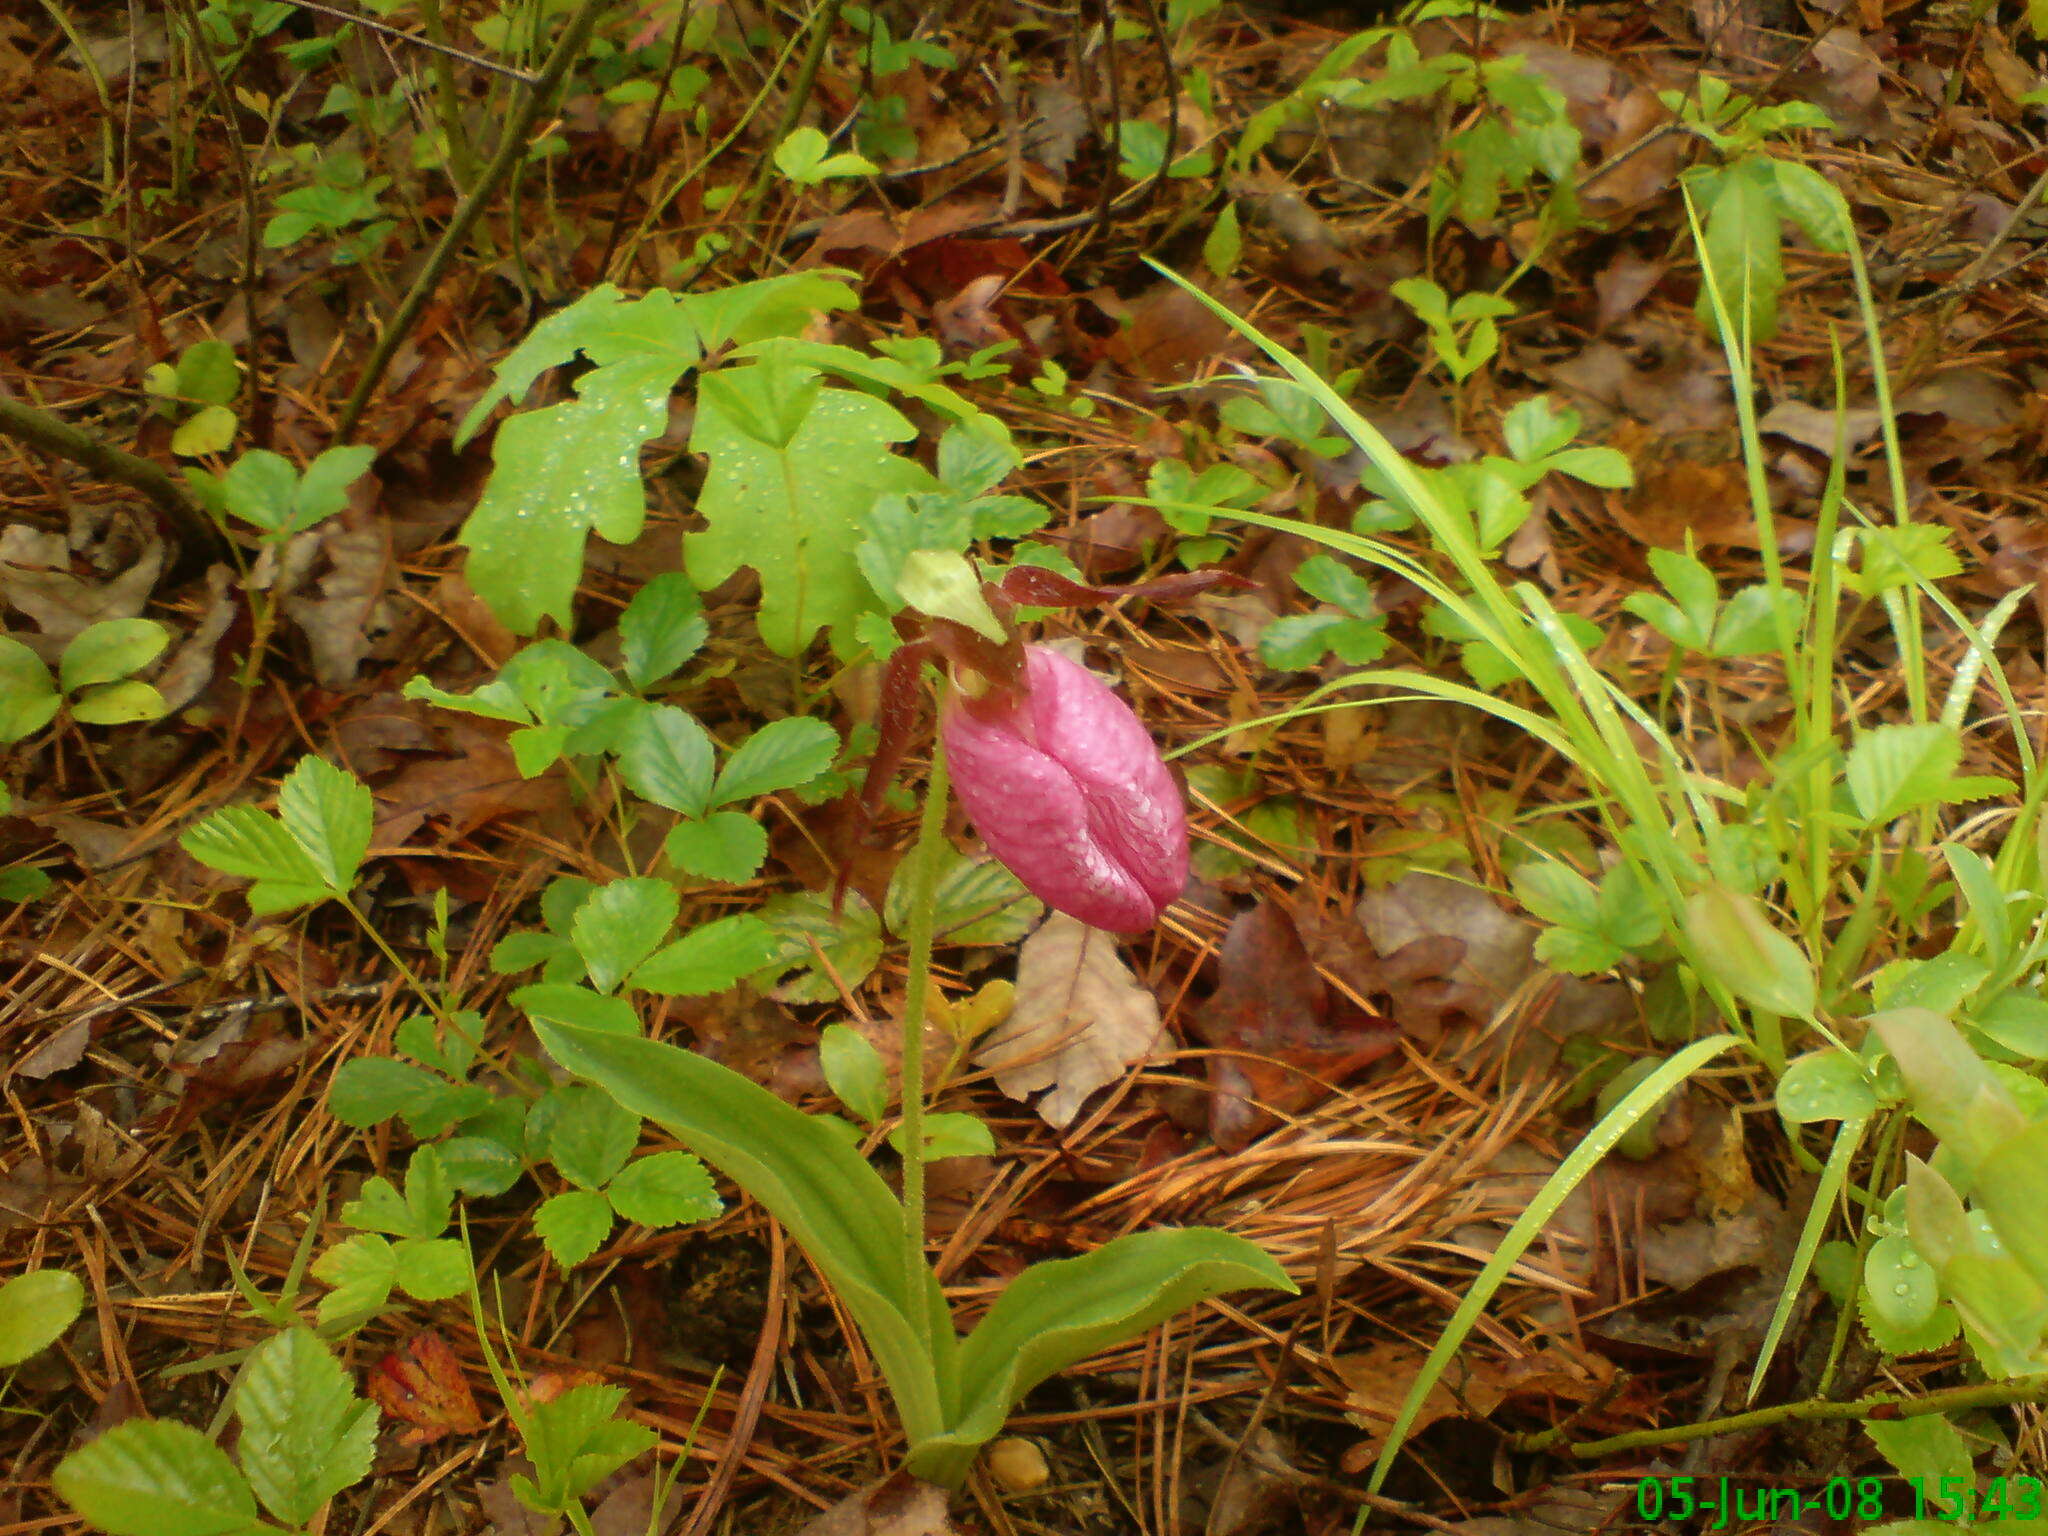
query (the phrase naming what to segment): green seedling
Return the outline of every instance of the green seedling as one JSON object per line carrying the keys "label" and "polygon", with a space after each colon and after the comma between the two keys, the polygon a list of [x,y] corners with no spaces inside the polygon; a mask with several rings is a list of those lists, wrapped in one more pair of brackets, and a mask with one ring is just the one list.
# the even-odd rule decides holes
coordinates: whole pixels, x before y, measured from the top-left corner
{"label": "green seedling", "polygon": [[64,647],[55,676],[36,652],[20,641],[0,635],[0,744],[19,741],[47,727],[63,709],[80,725],[115,725],[162,718],[168,707],[158,689],[132,676],[155,660],[169,643],[168,631],[152,620],[133,618],[101,621],[85,628]]}

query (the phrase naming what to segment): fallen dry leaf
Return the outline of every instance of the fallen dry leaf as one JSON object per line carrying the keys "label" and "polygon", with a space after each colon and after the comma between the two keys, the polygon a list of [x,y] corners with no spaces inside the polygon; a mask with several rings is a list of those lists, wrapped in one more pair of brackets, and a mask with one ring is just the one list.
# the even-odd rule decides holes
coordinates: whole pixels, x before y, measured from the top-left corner
{"label": "fallen dry leaf", "polygon": [[956,1529],[947,1517],[947,1495],[943,1490],[900,1471],[880,1483],[851,1494],[801,1528],[797,1536],[956,1536]]}
{"label": "fallen dry leaf", "polygon": [[422,1330],[408,1339],[402,1349],[385,1355],[366,1375],[365,1393],[386,1415],[410,1425],[401,1438],[405,1445],[431,1444],[450,1434],[475,1434],[483,1428],[483,1418],[453,1350],[441,1334]]}
{"label": "fallen dry leaf", "polygon": [[1050,1087],[1036,1107],[1038,1115],[1057,1130],[1071,1123],[1088,1097],[1152,1055],[1163,1028],[1156,999],[1136,979],[1120,957],[1115,937],[1056,913],[1021,946],[1014,1004],[1008,1020],[988,1035],[973,1054],[976,1064],[991,1069],[1001,1091],[1018,1100]]}
{"label": "fallen dry leaf", "polygon": [[1207,1059],[1213,1092],[1209,1112],[1209,1131],[1220,1148],[1239,1151],[1280,1116],[1318,1101],[1339,1081],[1393,1051],[1399,1034],[1391,1020],[1367,1012],[1326,984],[1289,908],[1270,898],[1234,920],[1218,955],[1219,988],[1195,1014],[1194,1032],[1217,1052]]}

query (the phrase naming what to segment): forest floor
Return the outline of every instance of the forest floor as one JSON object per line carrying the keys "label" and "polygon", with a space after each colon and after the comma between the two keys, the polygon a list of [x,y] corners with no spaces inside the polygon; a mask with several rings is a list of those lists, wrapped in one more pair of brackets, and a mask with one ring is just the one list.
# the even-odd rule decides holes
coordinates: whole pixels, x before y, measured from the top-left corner
{"label": "forest floor", "polygon": [[[951,1508],[955,1530],[997,1533],[1421,1530],[1508,1536],[1646,1528],[1642,1480],[1685,1475],[1814,1494],[1842,1476],[1900,1483],[1856,1422],[1779,1422],[1574,1454],[1576,1444],[1827,1395],[1935,1391],[1979,1380],[1961,1347],[1882,1353],[1817,1278],[1782,1296],[1826,1148],[1787,1129],[1766,1066],[1731,1055],[1692,1075],[1544,1226],[1368,1488],[1403,1398],[1485,1260],[1599,1114],[1695,1029],[1668,947],[1619,941],[1628,913],[1535,911],[1517,870],[1556,857],[1599,881],[1613,845],[1573,764],[1496,716],[1418,688],[1340,686],[1368,660],[1522,699],[1410,580],[1368,565],[1298,583],[1318,544],[1232,513],[1369,532],[1431,560],[1366,459],[1315,410],[1246,382],[1274,366],[1148,257],[1305,357],[1417,465],[1523,462],[1509,414],[1542,397],[1559,443],[1616,449],[1631,471],[1532,472],[1490,555],[1584,632],[1599,668],[1739,791],[1768,781],[1793,708],[1785,659],[1764,646],[1681,656],[1632,596],[1659,591],[1653,552],[1694,554],[1727,592],[1825,566],[1828,487],[1887,522],[1899,490],[1930,537],[1918,570],[1973,619],[2023,589],[1995,656],[2020,701],[2040,698],[2044,581],[2043,51],[2008,7],[1895,0],[1662,0],[1421,19],[1387,35],[1235,5],[969,0],[937,7],[660,2],[601,14],[507,186],[490,161],[575,5],[397,0],[358,28],[324,5],[46,0],[0,20],[0,398],[59,416],[85,444],[0,423],[0,628],[51,665],[94,623],[150,618],[170,639],[146,669],[162,718],[96,725],[82,699],[1,750],[0,1277],[56,1266],[85,1281],[84,1318],[0,1385],[0,1535],[77,1528],[50,1481],[65,1454],[139,1415],[219,1426],[240,1352],[275,1332],[242,1285],[310,1320],[346,1203],[448,1127],[344,1123],[326,1097],[345,1062],[389,1058],[421,976],[478,1015],[492,1060],[540,1059],[490,958],[558,876],[601,882],[649,868],[667,821],[629,818],[560,762],[529,774],[505,722],[441,709],[405,687],[475,690],[523,643],[467,563],[494,435],[458,431],[527,332],[601,283],[702,294],[793,271],[839,272],[857,303],[815,316],[809,339],[857,348],[927,338],[948,390],[1007,425],[1022,459],[1000,484],[1042,523],[1024,534],[1102,585],[1216,565],[1245,579],[1177,605],[1128,600],[1044,621],[1114,679],[1185,775],[1197,848],[1189,891],[1152,932],[1085,961],[1140,1008],[1031,1000],[1027,920],[941,936],[938,983],[956,1001],[1010,977],[1033,1008],[1036,1076],[964,1055],[941,1100],[987,1121],[996,1150],[932,1165],[930,1249],[964,1318],[1025,1265],[1159,1225],[1217,1224],[1263,1245],[1301,1288],[1211,1301],[1038,1387],[1010,1424],[1047,1464],[979,1468]],[[484,1351],[538,1380],[614,1383],[681,1473],[665,1504],[645,1457],[592,1491],[597,1531],[785,1531],[886,1473],[903,1444],[859,1340],[782,1228],[730,1185],[715,1221],[615,1228],[567,1265],[533,1225],[562,1178],[538,1163],[464,1204],[495,1327],[464,1299],[392,1299],[339,1347],[383,1417],[373,1470],[323,1517],[330,1533],[558,1530],[512,1495],[520,1457]],[[915,815],[855,827],[844,799],[779,792],[760,801],[766,864],[695,911],[766,911],[800,937],[778,973],[653,1009],[649,1024],[803,1105],[824,1103],[819,1029],[850,1021],[887,1055],[906,991],[901,938],[878,918]],[[376,825],[354,900],[381,945],[334,903],[263,915],[178,840],[223,805],[258,804],[308,754],[342,765],[374,792]],[[848,735],[874,714],[875,667],[764,645],[748,570],[707,585],[691,708],[721,741],[808,711]],[[566,638],[616,664],[619,611],[708,526],[700,412],[686,382],[644,444],[645,530],[588,543]],[[345,442],[375,451],[337,511],[303,530],[209,521],[184,477],[265,449],[301,466]],[[1917,702],[1884,602],[1848,601],[1821,670],[1860,726],[1911,718]],[[1778,166],[1813,170],[1847,200],[1875,309],[1791,182]],[[1693,221],[1714,212],[1708,243],[1755,343],[1738,379],[1711,322]],[[2004,1466],[2048,1466],[2048,1413],[2024,1404],[1991,1414]],[[1968,771],[2017,777],[2024,743],[1995,724],[1968,737]],[[1920,665],[1938,702],[1970,647],[1933,622]],[[900,452],[933,464],[944,414],[909,400]],[[1807,1514],[1726,1529],[1860,1530],[1811,1500]],[[569,397],[558,373],[511,407]]]}

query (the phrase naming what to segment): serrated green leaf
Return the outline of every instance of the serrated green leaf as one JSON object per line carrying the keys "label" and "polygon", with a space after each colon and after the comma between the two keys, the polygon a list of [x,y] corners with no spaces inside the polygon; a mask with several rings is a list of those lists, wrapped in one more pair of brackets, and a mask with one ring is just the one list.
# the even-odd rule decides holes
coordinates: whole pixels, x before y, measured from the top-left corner
{"label": "serrated green leaf", "polygon": [[66,693],[128,677],[155,659],[166,647],[169,637],[163,626],[145,618],[105,620],[85,628],[65,647],[60,661],[59,682]]}
{"label": "serrated green leaf", "polygon": [[1242,239],[1237,203],[1233,200],[1226,203],[1205,239],[1202,252],[1204,263],[1213,276],[1220,280],[1228,277],[1236,268],[1242,252]]}
{"label": "serrated green leaf", "polygon": [[715,752],[709,735],[695,717],[673,705],[652,705],[643,710],[627,727],[618,752],[618,769],[630,790],[644,799],[692,818],[701,817],[708,806],[713,783]]}
{"label": "serrated green leaf", "polygon": [[115,1426],[61,1462],[50,1479],[57,1493],[93,1526],[114,1536],[236,1536],[260,1525],[256,1502],[248,1483],[217,1444],[192,1427],[172,1420],[133,1419]]}
{"label": "serrated green leaf", "polygon": [[670,371],[671,384],[696,364],[702,354],[697,325],[691,313],[692,302],[658,289],[639,299],[627,299],[617,287],[605,282],[539,323],[495,368],[496,381],[464,418],[454,440],[458,450],[467,443],[500,400],[523,398],[541,373],[572,360],[580,351],[600,366],[636,359],[661,361]]}
{"label": "serrated green leaf", "polygon": [[375,1406],[357,1396],[342,1365],[311,1330],[296,1327],[257,1346],[237,1381],[233,1402],[242,1429],[236,1452],[243,1473],[265,1507],[278,1519],[294,1526],[306,1526],[332,1497],[368,1475],[374,1457],[377,1422]]}
{"label": "serrated green leaf", "polygon": [[768,839],[766,829],[746,814],[733,811],[718,811],[700,820],[684,820],[670,831],[664,845],[665,854],[681,871],[702,878],[736,885],[755,877],[766,857]]}
{"label": "serrated green leaf", "polygon": [[462,1242],[454,1238],[406,1238],[394,1245],[392,1249],[397,1285],[415,1299],[428,1302],[448,1299],[469,1289],[472,1278],[468,1254]]}
{"label": "serrated green leaf", "polygon": [[131,679],[88,688],[74,698],[71,707],[72,718],[79,723],[93,725],[117,725],[159,719],[168,711],[167,703],[156,688],[147,683]]}
{"label": "serrated green leaf", "polygon": [[646,495],[640,472],[640,449],[668,425],[668,397],[678,374],[671,358],[642,359],[597,369],[580,380],[578,399],[514,416],[500,427],[494,448],[494,469],[483,495],[463,527],[462,540],[470,549],[466,570],[469,583],[510,630],[530,636],[547,616],[567,630],[575,590],[581,576],[586,535],[594,531],[614,543],[630,543],[644,525]]}
{"label": "serrated green leaf", "polygon": [[1259,636],[1259,657],[1268,666],[1280,671],[1305,671],[1314,668],[1331,649],[1331,637],[1334,631],[1352,622],[1340,614],[1320,613],[1282,616],[1268,624]]}
{"label": "serrated green leaf", "polygon": [[516,1151],[495,1136],[475,1134],[453,1136],[438,1144],[449,1184],[457,1191],[473,1198],[490,1198],[504,1193],[514,1185],[525,1171],[524,1162]]}
{"label": "serrated green leaf", "polygon": [[1930,805],[1987,798],[2013,789],[2005,779],[1954,776],[1963,750],[1957,729],[1937,722],[1884,725],[1862,733],[1848,753],[1845,775],[1851,799],[1866,821],[1880,824]]}
{"label": "serrated green leaf", "polygon": [[337,1068],[327,1091],[327,1109],[338,1121],[357,1129],[366,1129],[394,1117],[422,1107],[444,1093],[450,1085],[440,1077],[411,1064],[386,1057],[368,1057],[346,1061]]}
{"label": "serrated green leaf", "polygon": [[573,1388],[549,1402],[534,1404],[525,1427],[526,1451],[534,1468],[535,1478],[514,1477],[514,1490],[532,1509],[559,1514],[589,1493],[598,1483],[655,1444],[658,1437],[652,1429],[613,1418],[624,1401],[623,1388],[586,1385]]}
{"label": "serrated green leaf", "polygon": [[292,532],[305,531],[347,507],[349,489],[369,470],[376,457],[376,449],[358,445],[338,445],[325,450],[308,465],[298,484],[287,525]]}
{"label": "serrated green leaf", "polygon": [[699,1159],[689,1153],[670,1150],[633,1160],[609,1185],[606,1192],[618,1214],[626,1220],[647,1227],[672,1226],[712,1220],[724,1210],[709,1173]]}
{"label": "serrated green leaf", "polygon": [[666,996],[697,996],[724,991],[770,962],[779,948],[776,936],[760,917],[745,913],[731,915],[700,925],[647,959],[631,974],[632,987]]}
{"label": "serrated green leaf", "polygon": [[741,426],[747,410],[743,390],[773,381],[741,377],[796,365],[776,361],[712,374],[703,380],[691,448],[711,460],[697,508],[711,526],[686,538],[685,555],[690,578],[702,590],[719,585],[743,565],[756,569],[763,585],[757,618],[763,640],[777,655],[796,656],[822,628],[849,624],[867,605],[854,552],[865,537],[865,513],[882,494],[927,490],[934,482],[920,466],[888,449],[916,434],[902,414],[873,397],[842,389],[821,389],[785,448],[770,448]]}
{"label": "serrated green leaf", "polygon": [[641,690],[674,674],[699,652],[709,632],[698,591],[681,572],[659,574],[640,589],[621,616],[618,627],[623,670],[634,687]]}
{"label": "serrated green leaf", "polygon": [[374,805],[369,788],[351,774],[315,756],[308,756],[283,780],[278,797],[278,814],[287,832],[300,844],[333,894],[342,897],[352,888],[370,841],[374,820]]}
{"label": "serrated green leaf", "polygon": [[85,1291],[77,1276],[60,1269],[38,1269],[16,1276],[0,1286],[0,1368],[13,1366],[57,1342],[83,1311]]}
{"label": "serrated green leaf", "polygon": [[533,1228],[557,1263],[564,1269],[574,1268],[596,1251],[614,1225],[613,1209],[603,1194],[579,1189],[553,1195],[536,1210],[532,1219]]}
{"label": "serrated green leaf", "polygon": [[602,1188],[625,1166],[640,1138],[642,1119],[599,1090],[584,1087],[573,1100],[566,1100],[553,1122],[548,1137],[548,1155],[558,1171],[573,1184],[590,1191]]}
{"label": "serrated green leaf", "polygon": [[710,798],[712,806],[724,805],[803,785],[829,769],[838,752],[841,740],[829,724],[811,717],[797,716],[774,721],[757,731],[734,751],[720,772]]}
{"label": "serrated green leaf", "polygon": [[367,1317],[383,1310],[397,1277],[397,1264],[393,1247],[385,1237],[361,1232],[328,1249],[312,1264],[311,1274],[333,1288],[321,1301],[316,1318],[323,1327]]}
{"label": "serrated green leaf", "polygon": [[276,818],[245,804],[219,810],[180,837],[180,846],[197,861],[221,872],[256,881],[247,894],[252,912],[262,915],[317,903],[333,894],[318,864]]}
{"label": "serrated green leaf", "polygon": [[638,877],[613,881],[600,888],[579,906],[571,926],[571,939],[583,961],[592,987],[600,993],[611,993],[625,976],[655,951],[674,926],[681,902],[675,888],[663,880]]}

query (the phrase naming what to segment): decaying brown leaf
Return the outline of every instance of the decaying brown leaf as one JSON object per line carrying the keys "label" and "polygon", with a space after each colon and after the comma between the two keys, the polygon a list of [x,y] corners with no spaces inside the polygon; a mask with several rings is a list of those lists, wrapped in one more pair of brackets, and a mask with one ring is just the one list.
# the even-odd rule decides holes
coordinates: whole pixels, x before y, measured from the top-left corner
{"label": "decaying brown leaf", "polygon": [[1136,979],[1118,952],[1116,938],[1055,913],[1020,948],[1014,1005],[1008,1019],[985,1037],[972,1056],[976,1064],[991,1069],[1001,1090],[1017,1100],[1050,1088],[1036,1106],[1038,1115],[1056,1129],[1070,1124],[1091,1094],[1121,1078],[1129,1068],[1150,1058],[1159,1042],[1162,1027],[1157,1001]]}
{"label": "decaying brown leaf", "polygon": [[410,1425],[401,1438],[408,1445],[428,1445],[450,1434],[475,1434],[483,1428],[483,1419],[459,1362],[448,1342],[437,1332],[423,1330],[409,1337],[401,1349],[387,1354],[366,1374],[365,1393],[388,1416]]}

